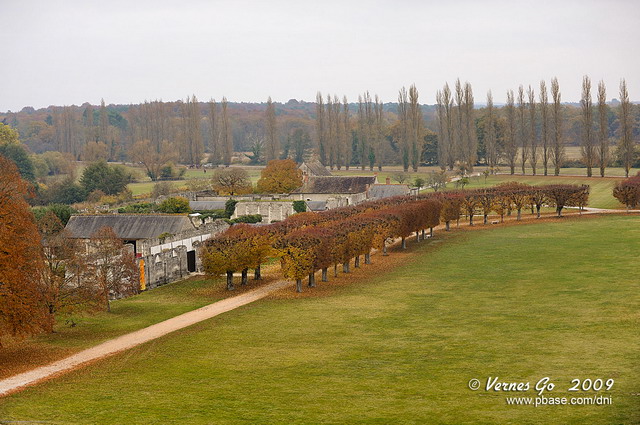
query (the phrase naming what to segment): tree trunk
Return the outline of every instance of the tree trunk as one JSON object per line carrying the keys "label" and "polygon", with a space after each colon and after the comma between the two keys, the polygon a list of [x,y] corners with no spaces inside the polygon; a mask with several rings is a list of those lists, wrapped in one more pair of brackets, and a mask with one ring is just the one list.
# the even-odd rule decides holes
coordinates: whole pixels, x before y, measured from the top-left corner
{"label": "tree trunk", "polygon": [[540,213],[541,208],[540,206],[536,206],[537,216],[537,218],[540,218],[541,216],[541,211]]}
{"label": "tree trunk", "polygon": [[111,312],[110,306],[109,291],[107,290],[108,291],[104,291],[104,295],[106,303],[107,311],[107,312]]}
{"label": "tree trunk", "polygon": [[469,226],[473,226],[474,225],[473,220],[474,215],[472,214],[470,214],[469,217]]}
{"label": "tree trunk", "polygon": [[334,277],[338,277],[338,264],[336,264],[338,263],[334,264]]}
{"label": "tree trunk", "polygon": [[367,265],[371,264],[371,258],[370,253],[366,253],[364,257],[365,259],[365,264],[367,264]]}
{"label": "tree trunk", "polygon": [[406,241],[404,237],[401,238],[401,243],[402,249],[406,249]]}
{"label": "tree trunk", "polygon": [[422,238],[424,241],[425,237],[425,231],[423,228],[422,233]]}
{"label": "tree trunk", "polygon": [[322,279],[321,277],[322,282],[327,282],[328,280],[327,272],[328,272],[327,268],[325,267],[326,268],[322,268]]}
{"label": "tree trunk", "polygon": [[433,227],[430,227],[430,237],[433,237],[434,233],[434,231]]}
{"label": "tree trunk", "polygon": [[359,268],[360,266],[360,257],[359,255],[355,257],[354,266],[355,268]]}
{"label": "tree trunk", "polygon": [[483,223],[485,226],[488,222],[488,215],[486,214],[484,214]]}
{"label": "tree trunk", "polygon": [[234,285],[233,284],[233,271],[228,271],[226,272],[227,282],[227,290],[229,290],[230,291],[235,289]]}
{"label": "tree trunk", "polygon": [[350,265],[348,261],[344,263],[343,264],[343,273],[350,273],[349,266]]}
{"label": "tree trunk", "polygon": [[557,217],[562,217],[561,210],[562,212],[562,207],[557,207]]}
{"label": "tree trunk", "polygon": [[315,272],[314,274],[313,272],[309,274],[309,279],[308,286],[310,287],[314,287],[316,286],[315,279]]}
{"label": "tree trunk", "polygon": [[504,223],[504,213],[502,213],[500,217],[501,217],[501,218],[500,222],[503,223]]}
{"label": "tree trunk", "polygon": [[242,269],[241,286],[243,286],[247,285],[248,281],[248,268]]}
{"label": "tree trunk", "polygon": [[301,293],[302,291],[302,281],[301,279],[297,279],[296,282],[296,292]]}
{"label": "tree trunk", "polygon": [[417,229],[416,231],[416,242],[419,242],[420,240],[420,233]]}
{"label": "tree trunk", "polygon": [[520,221],[521,219],[521,209],[519,209],[521,208],[517,209],[517,221]]}
{"label": "tree trunk", "polygon": [[450,221],[445,221],[445,231],[450,231]]}
{"label": "tree trunk", "polygon": [[259,265],[255,268],[254,273],[254,280],[262,280],[261,273],[261,265]]}
{"label": "tree trunk", "polygon": [[383,256],[388,256],[387,248],[386,243],[387,242],[383,242],[383,247],[382,252],[383,250]]}

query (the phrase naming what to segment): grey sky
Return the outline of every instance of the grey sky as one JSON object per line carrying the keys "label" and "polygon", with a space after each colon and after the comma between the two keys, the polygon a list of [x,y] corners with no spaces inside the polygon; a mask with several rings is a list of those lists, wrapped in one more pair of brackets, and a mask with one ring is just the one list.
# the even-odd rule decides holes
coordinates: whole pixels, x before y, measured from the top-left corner
{"label": "grey sky", "polygon": [[626,77],[632,101],[640,99],[640,56],[637,49],[640,38],[640,2],[636,1],[340,1],[60,1],[0,0],[2,51],[0,106],[1,111],[66,104],[99,103],[101,96],[108,103],[136,103],[149,99],[175,100],[194,93],[201,101],[226,96],[232,101],[265,101],[268,95],[281,102],[291,98],[313,100],[317,90],[348,96],[351,101],[366,89],[379,94],[383,101],[396,101],[398,88],[415,82],[421,94],[420,103],[434,103],[436,90],[459,77],[472,83],[477,103],[484,102],[486,91],[492,88],[496,102],[504,101],[506,90],[522,84],[537,86],[540,79],[558,77],[565,101],[579,101],[581,77],[586,73],[596,80],[605,79],[610,97],[617,97],[619,79]]}

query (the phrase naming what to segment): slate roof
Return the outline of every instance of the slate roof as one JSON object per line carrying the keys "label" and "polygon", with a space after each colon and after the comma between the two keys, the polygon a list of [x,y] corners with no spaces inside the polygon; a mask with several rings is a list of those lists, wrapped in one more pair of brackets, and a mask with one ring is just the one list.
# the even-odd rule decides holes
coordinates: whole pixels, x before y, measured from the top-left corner
{"label": "slate roof", "polygon": [[199,211],[218,210],[225,209],[226,201],[189,201],[190,208],[195,211]]}
{"label": "slate roof", "polygon": [[310,176],[332,176],[332,174],[323,164],[318,161],[310,161],[308,162],[304,162],[300,167],[301,169],[304,164],[308,168]]}
{"label": "slate roof", "polygon": [[326,210],[326,206],[327,202],[325,201],[306,201],[307,206],[310,211],[322,211]]}
{"label": "slate roof", "polygon": [[408,185],[402,184],[376,184],[370,187],[369,194],[369,198],[373,200],[391,197],[408,195],[410,193],[410,189]]}
{"label": "slate roof", "polygon": [[353,194],[366,192],[369,186],[374,185],[378,179],[374,176],[324,176],[322,177],[309,177],[308,181],[300,188],[295,190],[294,193],[334,194]]}
{"label": "slate roof", "polygon": [[102,215],[77,215],[70,218],[65,228],[69,233],[70,237],[84,239],[88,239],[98,230],[103,227],[111,227],[114,231],[117,237],[126,240],[134,240],[155,238],[164,233],[177,234],[183,231],[195,228],[187,216],[133,214],[129,215],[121,214],[104,214]]}

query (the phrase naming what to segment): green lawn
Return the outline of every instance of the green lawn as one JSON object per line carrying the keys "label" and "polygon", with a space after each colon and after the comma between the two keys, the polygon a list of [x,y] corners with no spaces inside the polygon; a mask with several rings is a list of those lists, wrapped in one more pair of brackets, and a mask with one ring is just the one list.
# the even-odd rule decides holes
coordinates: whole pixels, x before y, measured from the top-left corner
{"label": "green lawn", "polygon": [[[640,361],[640,282],[636,256],[640,245],[640,217],[611,216],[598,218],[587,217],[447,234],[417,247],[412,261],[360,284],[337,288],[331,296],[263,300],[194,326],[0,401],[0,420],[37,420],[57,423],[200,424],[420,424],[530,423],[623,424],[639,423]],[[535,381],[548,375],[557,386],[553,396],[576,396],[566,391],[572,378],[614,378],[613,406],[507,406],[504,397],[511,394],[468,390],[469,379],[495,377],[505,381]],[[534,396],[533,390],[522,395]]]}
{"label": "green lawn", "polygon": [[[501,183],[515,181],[532,185],[563,184],[571,184],[580,185],[585,184],[590,186],[589,207],[602,208],[620,208],[625,209],[624,205],[620,204],[612,195],[613,186],[621,179],[609,178],[566,177],[542,176],[525,176],[517,175],[503,175],[489,176],[485,181],[485,177],[471,177],[471,184],[464,188],[478,188],[490,186],[494,186]],[[456,185],[449,183],[446,189],[454,189]]]}
{"label": "green lawn", "polygon": [[[44,334],[9,345],[0,349],[0,365],[5,364],[5,368],[0,368],[0,378],[6,377],[8,373],[24,370],[28,365],[35,366],[45,364],[53,359],[59,358],[67,353],[95,345],[105,340],[139,329],[211,303],[228,296],[220,280],[214,281],[194,278],[189,280],[169,284],[127,299],[113,301],[111,313],[101,312],[91,315],[87,314],[73,317],[74,327],[68,325],[63,317],[57,325],[55,333]],[[24,353],[30,354],[28,359],[21,357]]]}

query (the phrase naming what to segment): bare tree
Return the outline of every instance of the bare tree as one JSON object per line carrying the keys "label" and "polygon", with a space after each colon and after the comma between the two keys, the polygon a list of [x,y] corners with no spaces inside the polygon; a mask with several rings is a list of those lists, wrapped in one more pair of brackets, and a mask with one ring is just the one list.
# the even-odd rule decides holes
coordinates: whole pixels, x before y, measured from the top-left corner
{"label": "bare tree", "polygon": [[444,170],[448,167],[449,169],[453,169],[455,161],[452,143],[452,105],[451,92],[448,84],[445,84],[442,91],[438,91],[436,96],[437,102],[438,134],[438,162],[440,167]]}
{"label": "bare tree", "polygon": [[384,123],[383,104],[377,95],[375,95],[374,110],[374,150],[375,158],[377,163],[378,171],[382,171],[384,163],[385,155]]}
{"label": "bare tree", "polygon": [[551,158],[554,165],[554,175],[558,176],[560,172],[560,168],[563,164],[565,151],[563,136],[563,114],[561,100],[561,94],[557,78],[554,77],[551,82],[551,91],[553,102],[552,107],[553,129],[553,147],[551,151]]}
{"label": "bare tree", "polygon": [[110,299],[133,294],[139,290],[139,273],[133,253],[125,249],[121,241],[110,227],[102,227],[92,236],[89,243],[90,260],[87,265],[90,275],[92,276],[107,310],[110,311]]}
{"label": "bare tree", "polygon": [[398,116],[400,127],[400,150],[403,167],[404,172],[408,172],[409,166],[410,151],[409,146],[409,117],[408,96],[406,88],[404,87],[399,91],[398,104]]}
{"label": "bare tree", "polygon": [[[333,171],[337,160],[337,137],[338,129],[337,127],[339,120],[338,114],[339,110],[339,105],[334,104],[334,97],[327,95],[327,99],[325,115],[326,119],[325,126],[327,136],[326,141],[328,164]],[[337,100],[336,96],[335,100]]]}
{"label": "bare tree", "polygon": [[625,172],[625,176],[628,177],[630,169],[633,163],[635,146],[634,145],[632,135],[632,125],[631,106],[625,78],[620,81],[620,100],[619,119],[620,123],[619,130],[619,138],[620,136],[619,147],[620,156]]}
{"label": "bare tree", "polygon": [[210,136],[209,150],[210,152],[210,162],[217,164],[221,162],[221,154],[222,150],[220,144],[220,131],[218,125],[218,107],[216,101],[213,99],[211,99],[208,104],[208,113]]}
{"label": "bare tree", "polygon": [[583,78],[582,86],[581,107],[582,141],[581,152],[583,160],[587,168],[587,176],[592,178],[592,169],[596,161],[595,154],[595,147],[593,141],[593,106],[591,94],[591,81],[589,77],[585,75]]}
{"label": "bare tree", "polygon": [[233,143],[232,130],[229,116],[228,111],[228,102],[225,96],[221,101],[222,111],[221,135],[222,147],[222,153],[223,163],[227,166],[231,164],[231,158],[233,151]]}
{"label": "bare tree", "polygon": [[535,176],[537,172],[538,150],[537,152],[538,142],[536,128],[536,106],[535,95],[534,91],[530,85],[527,91],[528,100],[529,118],[529,139],[530,151],[529,162],[532,168],[532,174]]}
{"label": "bare tree", "polygon": [[475,122],[474,99],[472,88],[470,82],[465,82],[464,89],[463,127],[463,132],[464,136],[463,143],[463,163],[467,171],[471,172],[473,171],[473,167],[477,159],[477,134]]}
{"label": "bare tree", "polygon": [[167,141],[163,141],[157,149],[148,139],[135,142],[128,153],[132,160],[143,165],[152,181],[156,181],[160,176],[162,167],[168,163],[176,160],[178,156],[173,146]]}
{"label": "bare tree", "polygon": [[231,167],[229,168],[217,168],[212,175],[212,187],[221,193],[227,193],[231,196],[247,193],[250,193],[252,189],[252,185],[247,171],[241,168]]}
{"label": "bare tree", "polygon": [[197,98],[193,95],[191,98],[187,97],[186,101],[181,106],[181,116],[182,120],[181,137],[181,158],[183,162],[194,165],[199,166],[202,160],[204,149],[200,125],[201,117]]}
{"label": "bare tree", "polygon": [[515,107],[514,94],[512,90],[507,91],[507,102],[504,109],[505,109],[507,125],[507,129],[504,148],[511,175],[515,174],[516,159],[518,151],[518,148],[516,138],[516,112]]}
{"label": "bare tree", "polygon": [[270,96],[267,101],[267,106],[265,116],[266,140],[266,162],[279,158],[280,150],[280,144],[277,129],[277,124],[275,106]]}
{"label": "bare tree", "polygon": [[323,98],[321,93],[317,91],[316,100],[316,130],[320,160],[323,165],[327,165],[327,145],[326,147],[325,111]]}
{"label": "bare tree", "polygon": [[526,163],[528,158],[529,148],[529,143],[526,128],[527,123],[526,120],[526,107],[524,89],[521,84],[518,89],[518,138],[520,149],[522,174],[524,175],[526,171]]}
{"label": "bare tree", "polygon": [[454,156],[456,161],[462,162],[464,159],[464,144],[465,136],[464,113],[464,91],[459,78],[457,78],[455,86],[455,99],[454,97],[455,106],[453,110],[454,115],[453,120],[453,146],[455,154]]}
{"label": "bare tree", "polygon": [[601,80],[598,85],[598,111],[599,131],[598,160],[601,178],[605,176],[605,171],[609,161],[609,137],[608,114],[608,108],[606,102],[606,89],[604,81]]}
{"label": "bare tree", "polygon": [[342,123],[342,134],[341,143],[343,147],[344,151],[344,160],[345,168],[349,170],[352,158],[352,140],[348,101],[346,96],[343,96],[342,113],[341,119]]}
{"label": "bare tree", "polygon": [[497,147],[495,110],[494,111],[493,97],[491,91],[488,91],[487,98],[485,133],[485,138],[486,158],[491,174],[495,173],[498,161],[498,152]]}
{"label": "bare tree", "polygon": [[420,156],[422,151],[423,143],[422,137],[423,123],[422,113],[419,102],[419,94],[415,84],[411,84],[409,91],[409,118],[410,140],[411,145],[410,150],[411,165],[414,172],[417,172],[420,160]]}
{"label": "bare tree", "polygon": [[548,174],[549,151],[549,137],[548,102],[548,95],[545,81],[541,79],[540,86],[540,96],[539,94],[541,117],[541,129],[542,149],[543,147],[542,155],[544,174],[546,177]]}

